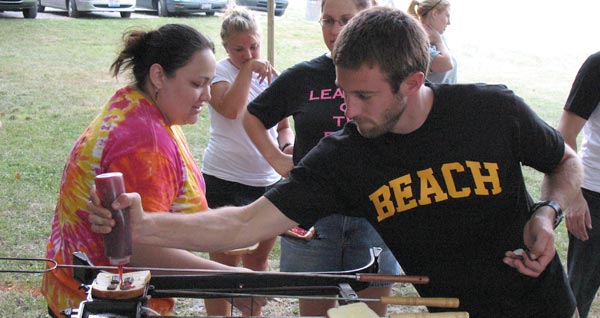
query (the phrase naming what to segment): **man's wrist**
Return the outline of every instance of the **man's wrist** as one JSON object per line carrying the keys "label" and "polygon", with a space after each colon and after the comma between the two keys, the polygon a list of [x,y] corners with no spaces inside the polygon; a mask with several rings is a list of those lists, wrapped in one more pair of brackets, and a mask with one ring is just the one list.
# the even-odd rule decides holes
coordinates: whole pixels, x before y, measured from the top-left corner
{"label": "man's wrist", "polygon": [[530,210],[530,215],[533,215],[538,209],[542,207],[547,206],[553,209],[555,213],[554,215],[553,228],[556,229],[561,222],[564,217],[562,209],[559,204],[554,201],[548,200],[544,201],[540,201],[532,206]]}

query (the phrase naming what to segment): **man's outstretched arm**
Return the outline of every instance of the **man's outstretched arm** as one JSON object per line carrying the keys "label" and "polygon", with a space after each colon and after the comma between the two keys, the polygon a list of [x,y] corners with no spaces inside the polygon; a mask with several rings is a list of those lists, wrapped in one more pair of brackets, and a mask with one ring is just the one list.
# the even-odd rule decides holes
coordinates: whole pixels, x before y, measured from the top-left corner
{"label": "man's outstretched arm", "polygon": [[[222,251],[253,245],[257,242],[276,236],[297,225],[294,221],[288,218],[274,205],[266,198],[262,197],[247,206],[237,207],[226,207],[190,214],[154,212],[150,213],[143,212],[140,196],[136,193],[121,194],[113,204],[113,208],[118,209],[130,208],[130,220],[133,233],[133,240],[139,243],[153,245],[205,252]],[[89,218],[93,231],[99,233],[109,233],[114,225],[110,211],[99,206],[99,201],[92,190],[92,201],[88,204]]]}

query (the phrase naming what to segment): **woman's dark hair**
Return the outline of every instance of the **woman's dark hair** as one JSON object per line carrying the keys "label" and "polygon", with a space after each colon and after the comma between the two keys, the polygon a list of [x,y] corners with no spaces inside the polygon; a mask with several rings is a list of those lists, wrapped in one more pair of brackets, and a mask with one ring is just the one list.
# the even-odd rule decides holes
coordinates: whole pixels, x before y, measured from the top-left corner
{"label": "woman's dark hair", "polygon": [[154,64],[160,64],[167,76],[173,76],[176,70],[186,65],[189,60],[197,51],[209,49],[214,53],[214,43],[195,29],[187,25],[177,24],[167,24],[156,30],[149,31],[139,30],[131,30],[124,33],[122,38],[125,46],[111,66],[111,71],[114,77],[126,69],[132,69],[135,84],[141,87],[147,82],[150,67]]}

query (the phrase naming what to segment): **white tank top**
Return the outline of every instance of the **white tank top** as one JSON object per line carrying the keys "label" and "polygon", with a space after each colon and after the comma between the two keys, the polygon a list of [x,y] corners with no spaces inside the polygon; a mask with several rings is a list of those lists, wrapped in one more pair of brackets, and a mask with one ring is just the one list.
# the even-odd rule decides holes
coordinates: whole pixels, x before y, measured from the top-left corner
{"label": "white tank top", "polygon": [[[202,172],[225,180],[252,186],[269,186],[278,181],[281,177],[269,164],[254,145],[243,128],[242,118],[232,119],[227,118],[218,113],[213,107],[209,105],[210,127],[210,138],[203,156]],[[240,72],[227,58],[218,62],[216,69],[216,75],[212,83],[224,81],[232,83]],[[248,100],[249,103],[264,90],[268,85],[265,80],[262,84],[256,78],[257,74],[253,74]],[[276,142],[277,135],[276,126],[268,130],[271,136]]]}
{"label": "white tank top", "polygon": [[600,192],[600,102],[590,116],[583,128],[583,140],[579,151],[584,167],[584,176],[583,187],[594,192]]}

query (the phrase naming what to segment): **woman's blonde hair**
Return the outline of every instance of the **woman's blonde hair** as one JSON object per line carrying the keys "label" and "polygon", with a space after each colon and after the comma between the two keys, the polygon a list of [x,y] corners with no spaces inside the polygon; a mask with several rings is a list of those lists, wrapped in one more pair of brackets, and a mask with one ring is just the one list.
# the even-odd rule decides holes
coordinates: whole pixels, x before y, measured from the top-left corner
{"label": "woman's blonde hair", "polygon": [[253,15],[249,14],[251,13],[243,7],[235,6],[230,6],[226,11],[224,15],[224,19],[221,26],[221,30],[220,34],[223,46],[225,46],[228,38],[232,35],[242,32],[250,32],[259,35],[258,24]]}
{"label": "woman's blonde hair", "polygon": [[445,9],[450,6],[450,2],[447,0],[423,0],[419,1],[415,0],[412,0],[408,7],[407,12],[420,20],[424,18],[428,14],[435,9],[439,11]]}

